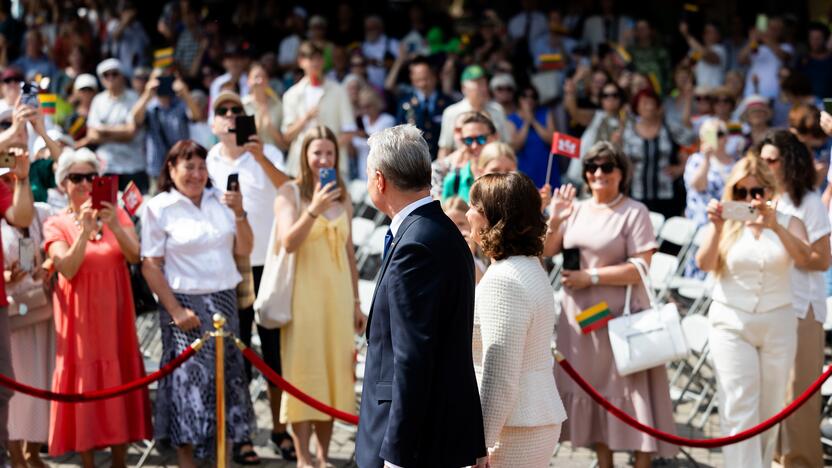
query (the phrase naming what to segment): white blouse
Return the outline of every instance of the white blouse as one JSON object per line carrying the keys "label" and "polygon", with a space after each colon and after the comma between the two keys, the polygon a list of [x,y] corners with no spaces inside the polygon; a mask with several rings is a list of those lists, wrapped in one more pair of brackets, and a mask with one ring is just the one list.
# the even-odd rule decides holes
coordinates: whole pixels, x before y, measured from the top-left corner
{"label": "white blouse", "polygon": [[480,328],[474,331],[473,347],[475,363],[481,372],[480,393],[484,422],[486,447],[494,447],[504,426],[525,427],[559,424],[567,418],[554,379],[551,346],[555,324],[555,304],[546,273],[536,257],[514,256],[493,263],[488,269],[476,289],[475,322]]}
{"label": "white blouse", "polygon": [[[764,313],[787,305],[792,302],[792,292],[789,273],[794,262],[778,237],[771,229],[762,229],[759,238],[755,238],[750,228],[744,227],[740,236],[730,248],[726,260],[725,271],[718,277],[713,294],[713,300],[747,313]],[[780,224],[786,226],[791,217],[778,212],[777,217]]]}
{"label": "white blouse", "polygon": [[206,294],[235,288],[242,280],[233,257],[233,249],[236,232],[235,216],[230,208],[221,203],[219,190],[206,187],[199,207],[188,198],[173,188],[168,192],[161,192],[143,206],[141,218],[141,257],[164,257],[164,274],[173,292],[185,294]]}

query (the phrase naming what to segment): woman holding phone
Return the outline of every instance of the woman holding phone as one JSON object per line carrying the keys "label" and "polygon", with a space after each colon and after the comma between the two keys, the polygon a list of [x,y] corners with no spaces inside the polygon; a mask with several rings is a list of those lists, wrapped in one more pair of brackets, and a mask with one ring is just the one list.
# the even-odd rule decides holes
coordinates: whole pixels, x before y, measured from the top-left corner
{"label": "woman holding phone", "polygon": [[[56,183],[67,193],[69,205],[64,212],[48,219],[44,225],[44,248],[53,263],[58,278],[53,295],[54,317],[56,333],[56,358],[52,386],[53,391],[67,393],[83,393],[122,385],[145,375],[134,322],[135,314],[127,263],[139,262],[139,243],[129,215],[123,210],[105,201],[101,209],[93,209],[91,197],[93,184],[100,171],[97,156],[89,150],[81,149],[61,156],[56,171]],[[110,445],[112,451],[112,465],[118,467],[126,466],[127,443],[152,438],[150,405],[147,390],[143,388],[118,397],[80,404],[53,402],[51,409],[49,444],[50,455],[55,456],[71,451],[81,453],[83,467],[94,467],[94,449]],[[108,430],[91,430],[104,427]]]}
{"label": "woman holding phone", "polygon": [[[352,206],[338,171],[338,145],[335,134],[327,127],[318,126],[305,131],[301,144],[300,175],[296,182],[289,182],[280,188],[274,205],[276,220],[275,249],[283,248],[296,256],[292,300],[292,320],[282,329],[280,339],[283,376],[307,394],[339,410],[354,412],[356,404],[353,389],[353,330],[358,334],[363,330],[365,317],[361,311],[358,292],[358,277],[350,228]],[[299,467],[326,466],[333,421],[330,417],[283,393],[280,421],[291,425]],[[313,430],[318,444],[316,462],[312,457],[309,444]]]}
{"label": "woman holding phone", "polygon": [[[709,346],[719,386],[721,427],[724,434],[734,434],[757,424],[775,414],[785,403],[789,373],[794,363],[797,337],[797,319],[794,308],[790,274],[793,265],[804,268],[808,265],[812,253],[802,223],[795,217],[777,211],[775,202],[771,201],[777,190],[776,179],[763,161],[755,157],[745,157],[737,163],[729,176],[721,201],[711,200],[708,206],[709,221],[703,242],[696,255],[697,266],[703,271],[715,273],[716,281],[709,316],[710,325]],[[725,466],[757,468],[770,465],[774,452],[777,430],[773,428],[764,433],[742,442],[724,447]],[[743,221],[733,213],[729,217],[728,202],[744,202],[753,207],[755,216]]]}
{"label": "woman holding phone", "polygon": [[[553,193],[543,255],[549,256],[564,252],[562,313],[558,323],[558,348],[583,376],[608,399],[645,424],[673,433],[675,429],[666,371],[662,366],[622,377],[616,369],[606,327],[597,327],[605,316],[619,316],[623,310],[627,285],[639,285],[640,278],[635,266],[627,260],[635,256],[649,262],[657,245],[646,206],[626,196],[632,172],[630,160],[610,142],[598,142],[583,157],[583,178],[591,193],[591,199],[575,203],[575,188],[570,185],[560,187]],[[635,451],[635,468],[650,467],[652,456],[673,457],[678,450],[675,446],[661,442],[625,425],[598,406],[556,365],[555,376],[569,419],[563,424],[561,441],[571,441],[573,445],[593,448],[597,452],[599,468],[613,468],[613,451]],[[649,305],[643,288],[634,287],[633,310],[641,310]],[[567,266],[567,251],[574,252],[574,265]],[[585,321],[586,314],[592,316],[594,322]]]}

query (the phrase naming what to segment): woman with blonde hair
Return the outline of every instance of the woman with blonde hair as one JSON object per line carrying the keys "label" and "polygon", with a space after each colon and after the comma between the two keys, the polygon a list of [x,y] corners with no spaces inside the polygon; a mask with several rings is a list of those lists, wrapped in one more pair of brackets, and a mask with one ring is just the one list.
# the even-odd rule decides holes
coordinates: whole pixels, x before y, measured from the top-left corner
{"label": "woman with blonde hair", "polygon": [[[295,255],[292,301],[292,320],[281,329],[281,355],[284,377],[304,392],[332,407],[343,411],[355,412],[356,403],[353,387],[353,329],[360,334],[364,325],[364,316],[360,308],[357,271],[350,228],[352,208],[338,165],[338,144],[335,134],[328,127],[318,126],[305,131],[301,143],[300,175],[296,181],[285,184],[280,188],[274,205],[276,220],[275,249],[282,248]],[[318,445],[316,466],[325,468],[334,419],[283,393],[280,422],[291,424],[299,467],[314,466],[309,444],[314,429]],[[320,169],[333,169],[336,180],[323,185],[320,179]]]}
{"label": "woman with blonde hair", "polygon": [[476,176],[495,173],[505,173],[517,171],[518,161],[514,151],[510,145],[499,141],[495,141],[485,145],[476,164],[476,168],[474,172]]}
{"label": "woman with blonde hair", "polygon": [[[696,256],[696,263],[701,270],[714,273],[717,279],[709,314],[710,326],[709,343],[718,383],[721,426],[724,434],[734,434],[751,427],[773,415],[784,405],[789,374],[795,358],[797,331],[797,320],[792,303],[790,272],[793,266],[804,267],[809,261],[811,252],[803,225],[797,218],[779,213],[770,201],[776,192],[776,178],[760,158],[745,157],[736,164],[729,177],[721,201],[711,200],[707,209],[709,221],[704,240]],[[771,465],[777,430],[773,428],[760,435],[724,448],[725,466],[761,467]],[[747,221],[740,221],[736,214],[750,206],[756,216]]]}

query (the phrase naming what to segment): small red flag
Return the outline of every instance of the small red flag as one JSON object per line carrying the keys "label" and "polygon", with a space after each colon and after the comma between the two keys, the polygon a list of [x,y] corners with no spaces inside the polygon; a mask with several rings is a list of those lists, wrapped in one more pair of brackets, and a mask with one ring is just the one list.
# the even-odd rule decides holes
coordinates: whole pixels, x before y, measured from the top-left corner
{"label": "small red flag", "polygon": [[143,202],[143,198],[140,191],[136,185],[131,181],[125,189],[122,195],[122,201],[127,212],[132,216],[134,216]]}
{"label": "small red flag", "polygon": [[580,147],[581,143],[580,139],[556,132],[553,135],[551,150],[551,154],[556,154],[572,158],[580,158]]}

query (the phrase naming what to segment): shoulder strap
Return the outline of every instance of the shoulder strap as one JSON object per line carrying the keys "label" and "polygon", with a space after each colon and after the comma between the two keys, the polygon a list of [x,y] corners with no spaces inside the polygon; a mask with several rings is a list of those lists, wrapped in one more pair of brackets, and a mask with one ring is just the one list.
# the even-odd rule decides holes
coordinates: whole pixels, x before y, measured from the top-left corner
{"label": "shoulder strap", "polygon": [[[652,285],[650,281],[649,273],[649,269],[645,261],[640,258],[634,257],[627,260],[627,261],[635,266],[639,274],[642,284],[646,290],[651,307],[655,310],[658,310],[658,304],[652,289]],[[632,294],[632,290],[633,284],[628,284],[626,291],[623,315],[630,315],[631,309],[630,305]]]}

